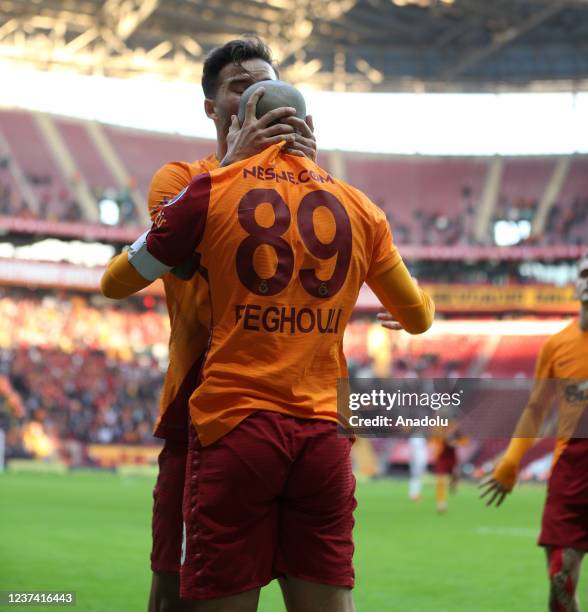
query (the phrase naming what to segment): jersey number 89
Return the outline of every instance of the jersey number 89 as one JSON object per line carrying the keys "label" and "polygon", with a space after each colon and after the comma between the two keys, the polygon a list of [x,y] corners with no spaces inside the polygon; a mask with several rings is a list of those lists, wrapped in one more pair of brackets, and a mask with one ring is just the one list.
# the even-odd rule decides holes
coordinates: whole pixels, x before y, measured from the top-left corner
{"label": "jersey number 89", "polygon": [[[239,202],[238,218],[242,227],[249,235],[239,245],[236,255],[236,268],[241,283],[255,295],[274,296],[288,286],[293,274],[294,264],[294,254],[290,245],[283,237],[291,223],[291,212],[282,197],[276,190],[259,188],[248,191]],[[297,224],[299,233],[307,250],[316,258],[324,260],[337,256],[336,264],[331,277],[326,280],[319,279],[313,268],[302,268],[299,273],[300,282],[307,293],[314,297],[325,298],[334,296],[341,288],[345,280],[350,265],[352,244],[352,233],[350,220],[344,207],[334,195],[324,190],[316,190],[305,195],[300,203],[297,214]],[[253,259],[256,249],[265,243],[274,249],[278,261],[276,271],[271,278],[261,278],[254,269]],[[315,232],[313,222],[313,213],[320,206],[326,207],[334,217],[336,229],[333,239],[328,243],[321,242]],[[275,222],[269,227],[260,226],[256,221],[255,212],[258,206],[269,202],[273,209]]]}

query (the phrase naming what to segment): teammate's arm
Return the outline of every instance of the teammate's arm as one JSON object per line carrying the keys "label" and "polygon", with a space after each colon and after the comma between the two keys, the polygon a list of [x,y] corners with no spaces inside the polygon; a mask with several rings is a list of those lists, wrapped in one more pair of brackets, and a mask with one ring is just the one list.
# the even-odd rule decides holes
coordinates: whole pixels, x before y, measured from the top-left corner
{"label": "teammate's arm", "polygon": [[121,299],[139,291],[161,276],[180,265],[192,256],[203,235],[208,206],[210,187],[210,176],[206,172],[193,180],[187,188],[161,210],[151,229],[138,238],[128,251],[114,258],[107,267],[101,280],[101,290],[106,297]]}
{"label": "teammate's arm", "polygon": [[553,389],[548,379],[551,375],[551,359],[549,347],[549,343],[546,343],[541,351],[536,364],[535,382],[528,401],[518,422],[513,436],[504,455],[495,468],[492,476],[479,486],[482,490],[481,499],[489,495],[486,505],[493,505],[500,506],[507,494],[512,491],[516,483],[520,464],[525,454],[537,441],[542,425],[549,411],[553,397]]}
{"label": "teammate's arm", "polygon": [[104,296],[113,299],[123,299],[141,290],[149,285],[153,281],[143,278],[128,261],[128,253],[124,252],[113,258],[109,263],[101,279],[101,291]]}

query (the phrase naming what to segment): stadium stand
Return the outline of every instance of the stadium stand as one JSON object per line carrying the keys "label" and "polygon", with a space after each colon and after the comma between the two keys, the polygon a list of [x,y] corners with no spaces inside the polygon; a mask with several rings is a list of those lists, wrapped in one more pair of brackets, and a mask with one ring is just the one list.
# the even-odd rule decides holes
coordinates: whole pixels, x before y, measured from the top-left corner
{"label": "stadium stand", "polygon": [[173,160],[181,161],[199,159],[206,157],[215,152],[216,144],[212,141],[200,140],[162,134],[153,133],[110,126],[104,126],[104,131],[117,152],[126,168],[142,195],[146,199],[150,182],[154,172],[164,164]]}
{"label": "stadium stand", "polygon": [[69,149],[75,158],[80,172],[91,188],[102,191],[106,189],[116,187],[116,180],[101,156],[87,130],[84,122],[55,118],[54,122]]}
{"label": "stadium stand", "polygon": [[[153,173],[169,160],[191,160],[208,156],[216,150],[213,141],[162,134],[43,115],[44,119],[54,124],[76,165],[76,173],[67,181],[55,160],[57,155],[37,124],[38,113],[12,110],[0,110],[0,134],[6,142],[10,153],[2,155],[0,167],[0,211],[4,214],[73,221],[86,219],[73,195],[76,178],[84,181],[91,189],[96,205],[103,196],[121,203],[121,225],[139,223],[137,208],[141,203],[133,202],[132,193],[135,188],[144,202]],[[325,168],[364,191],[387,213],[399,244],[443,246],[476,244],[473,229],[475,212],[486,182],[490,166],[490,158],[390,156],[335,152],[320,152],[319,161]],[[504,167],[495,205],[493,219],[534,220],[538,204],[559,158],[555,156],[504,158]],[[588,156],[572,157],[558,198],[549,212],[544,229],[528,240],[529,244],[581,244],[588,227]],[[23,185],[16,185],[12,174],[6,170],[12,162],[18,164],[35,194],[35,206],[23,207]],[[97,130],[108,146],[108,156],[100,147],[92,130]]]}
{"label": "stadium stand", "polygon": [[[27,423],[44,423],[48,432],[61,442],[76,439],[86,444],[152,444],[151,430],[157,411],[157,394],[166,360],[169,325],[160,297],[149,295],[121,306],[103,302],[93,294],[79,294],[60,289],[38,291],[14,288],[0,292],[0,377],[0,422],[10,414],[8,448],[13,457],[23,453]],[[96,208],[103,198],[114,199],[120,206],[119,228],[108,228],[122,233],[146,222],[141,216],[152,175],[165,161],[198,159],[214,152],[214,142],[43,115],[42,121],[52,123],[76,168],[67,179],[55,145],[40,126],[38,113],[0,109],[0,217],[80,222],[86,226],[67,226],[75,233],[90,225],[87,208],[81,207],[74,196],[78,181],[87,185]],[[389,216],[397,244],[466,249],[475,247],[474,226],[476,211],[488,179],[491,158],[389,156],[320,151],[319,162],[325,168],[366,192]],[[532,376],[535,359],[544,337],[491,336],[470,334],[388,339],[382,344],[373,316],[354,319],[345,336],[345,348],[352,375],[373,376],[374,372],[399,378],[487,376],[492,377]],[[526,220],[533,224],[541,198],[561,157],[504,158],[492,219]],[[526,241],[530,245],[580,245],[588,232],[588,156],[572,156],[557,198],[547,216],[544,230]],[[455,258],[453,262],[431,257],[408,259],[422,283],[473,283],[479,286],[536,285],[538,278],[521,270],[524,257],[513,260]],[[482,466],[503,450],[504,440],[487,440],[467,447],[468,460],[475,466]],[[35,390],[41,383],[40,364],[49,371],[44,395]],[[405,453],[401,445],[389,455],[396,461]],[[374,364],[374,350],[390,355]],[[47,228],[25,230],[17,231],[43,235]],[[120,248],[127,236],[110,239]]]}
{"label": "stadium stand", "polygon": [[[0,294],[0,318],[4,324],[0,328],[0,424],[9,422],[8,457],[26,455],[22,439],[30,422],[42,425],[47,436],[54,440],[59,452],[66,453],[72,440],[85,444],[114,444],[149,445],[155,443],[151,433],[158,410],[158,393],[166,365],[169,324],[161,298],[147,296],[120,303],[107,303],[94,295],[63,291],[3,288]],[[491,348],[484,376],[508,378],[517,375],[532,376],[535,358],[544,337],[504,336],[495,341],[493,336],[450,333],[423,338],[405,334],[393,336],[387,347],[392,357],[387,375],[391,377],[467,377],[478,368],[481,357]],[[369,337],[382,331],[374,319],[363,316],[352,321],[345,335],[345,350],[349,360],[351,375],[373,375],[371,368],[375,347]],[[475,466],[483,466],[503,450],[506,440],[489,439],[467,446],[467,460]],[[390,456],[390,463],[398,464],[404,455],[402,445],[375,444]],[[551,451],[548,446],[533,453],[529,461]],[[81,453],[81,461],[89,461],[87,455]]]}
{"label": "stadium stand", "polygon": [[18,163],[36,197],[35,209],[28,211],[35,216],[46,219],[61,220],[77,220],[81,218],[81,214],[69,188],[64,179],[44,138],[35,123],[34,114],[22,111],[2,111],[0,115],[0,131],[3,135],[13,156],[7,163]]}
{"label": "stadium stand", "polygon": [[480,195],[487,168],[487,160],[409,157],[405,158],[353,155],[346,156],[346,177],[349,182],[366,193],[387,212],[395,230],[397,240],[402,243],[443,244],[455,244],[461,240],[471,238],[471,217],[474,203]]}
{"label": "stadium stand", "polygon": [[546,338],[541,336],[526,336],[522,337],[512,336],[505,336],[500,339],[486,367],[485,375],[495,378],[507,378],[518,377],[529,378],[533,376],[535,363],[538,354]]}
{"label": "stadium stand", "polygon": [[0,293],[0,378],[0,421],[9,421],[8,456],[19,456],[22,452],[22,435],[29,423],[39,423],[53,439],[63,442],[73,439],[85,443],[153,444],[152,429],[158,412],[157,397],[163,378],[163,370],[167,352],[166,339],[169,335],[169,324],[161,303],[152,297],[130,302],[123,308],[94,303],[92,296],[14,289]]}

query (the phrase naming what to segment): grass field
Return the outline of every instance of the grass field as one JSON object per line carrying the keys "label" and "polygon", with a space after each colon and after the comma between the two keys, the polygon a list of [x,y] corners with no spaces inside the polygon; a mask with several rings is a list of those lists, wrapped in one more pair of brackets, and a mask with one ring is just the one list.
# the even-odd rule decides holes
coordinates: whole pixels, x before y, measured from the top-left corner
{"label": "grass field", "polygon": [[[543,552],[535,545],[544,493],[541,487],[521,486],[501,509],[489,509],[477,500],[477,491],[472,485],[463,485],[457,496],[450,499],[449,513],[440,517],[433,512],[432,485],[425,489],[425,499],[419,504],[410,504],[406,497],[406,482],[385,480],[359,484],[356,518],[356,604],[359,612],[417,611],[522,611],[546,610],[546,584]],[[145,611],[150,578],[148,562],[152,479],[140,476],[128,477],[99,473],[80,473],[68,475],[16,474],[0,474],[0,590],[74,590],[77,595],[77,610],[88,612]],[[283,611],[278,588],[272,584],[262,592],[261,612]],[[588,608],[588,571],[585,566],[580,588],[583,606]]]}

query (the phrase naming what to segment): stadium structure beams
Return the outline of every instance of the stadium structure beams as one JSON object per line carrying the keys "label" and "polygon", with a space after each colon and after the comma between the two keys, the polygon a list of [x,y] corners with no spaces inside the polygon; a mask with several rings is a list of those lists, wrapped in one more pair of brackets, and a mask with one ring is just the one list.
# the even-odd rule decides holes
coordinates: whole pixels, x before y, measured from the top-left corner
{"label": "stadium structure beams", "polygon": [[0,59],[45,69],[65,69],[82,73],[123,77],[150,73],[164,79],[200,80],[203,59],[211,48],[243,33],[255,33],[269,42],[280,64],[284,78],[319,88],[384,91],[458,91],[563,90],[588,88],[588,0],[426,0],[173,0],[42,0],[35,2],[0,0]]}
{"label": "stadium structure beams", "polygon": [[466,56],[455,65],[444,72],[443,75],[444,79],[452,80],[459,76],[467,70],[492,54],[497,52],[503,47],[557,14],[563,9],[562,3],[554,3],[554,5],[546,7],[539,12],[533,15],[517,26],[510,26],[506,29],[495,34],[493,42],[489,45],[481,49],[479,49]]}
{"label": "stadium structure beams", "polygon": [[104,4],[102,11],[106,24],[110,22],[112,28],[120,40],[127,40],[140,24],[152,14],[159,4],[159,0],[107,0]]}
{"label": "stadium structure beams", "polygon": [[149,0],[150,6],[143,2],[133,17],[128,11],[119,13],[106,25],[102,16],[95,18],[89,15],[72,13],[66,11],[53,15],[43,14],[21,19],[13,18],[0,26],[0,59],[9,60],[42,69],[64,68],[87,74],[126,76],[154,72],[168,78],[199,78],[201,73],[203,49],[198,42],[186,35],[177,35],[171,40],[159,40],[147,48],[142,47],[130,48],[122,37],[131,35],[132,29],[138,27],[140,20],[145,18],[149,9],[154,10],[155,0]]}

